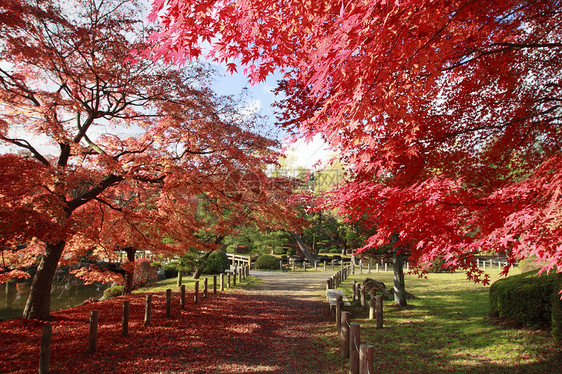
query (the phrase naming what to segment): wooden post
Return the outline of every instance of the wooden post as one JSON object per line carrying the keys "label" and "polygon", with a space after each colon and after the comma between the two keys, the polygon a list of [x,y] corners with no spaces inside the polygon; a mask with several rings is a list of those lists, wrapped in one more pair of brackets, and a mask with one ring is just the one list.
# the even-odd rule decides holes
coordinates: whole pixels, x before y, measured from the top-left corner
{"label": "wooden post", "polygon": [[233,286],[236,286],[237,282],[237,268],[235,268],[234,271],[232,279],[232,282]]}
{"label": "wooden post", "polygon": [[185,309],[185,292],[186,290],[185,285],[181,285],[180,290],[180,305],[181,309]]}
{"label": "wooden post", "polygon": [[323,265],[323,271],[326,271],[326,268],[327,262],[328,261],[324,260]]}
{"label": "wooden post", "polygon": [[331,263],[332,270],[334,270],[334,260],[332,260]]}
{"label": "wooden post", "polygon": [[194,302],[197,303],[199,302],[199,281],[197,280],[194,285]]}
{"label": "wooden post", "polygon": [[332,284],[332,279],[330,278],[331,279],[327,279],[327,289],[332,289],[332,285],[331,282]]}
{"label": "wooden post", "polygon": [[279,261],[280,269],[281,270],[283,270],[283,264],[282,260]]}
{"label": "wooden post", "polygon": [[372,266],[372,261],[373,260],[369,259],[368,266],[368,272],[370,275]]}
{"label": "wooden post", "polygon": [[230,288],[231,286],[231,273],[228,273],[227,276],[227,288]]}
{"label": "wooden post", "polygon": [[130,301],[126,300],[127,301],[123,301],[122,325],[122,336],[124,337],[128,336],[128,329],[129,317],[130,305]]}
{"label": "wooden post", "polygon": [[314,270],[317,271],[318,265],[318,261],[314,261]]}
{"label": "wooden post", "polygon": [[47,374],[49,371],[49,367],[51,346],[52,326],[47,324],[42,326],[42,334],[40,351],[39,366],[38,370],[39,374]]}
{"label": "wooden post", "polygon": [[360,325],[356,323],[350,323],[350,350],[349,354],[350,374],[359,374],[359,357],[360,335]]}
{"label": "wooden post", "polygon": [[342,295],[338,295],[336,299],[336,329],[339,335],[341,328],[341,320],[343,301],[343,297]]}
{"label": "wooden post", "polygon": [[357,296],[357,281],[353,281],[353,296],[352,301],[355,303],[359,298]]}
{"label": "wooden post", "polygon": [[344,263],[342,258],[340,266],[342,268],[339,270],[343,271],[344,267]]}
{"label": "wooden post", "polygon": [[376,298],[376,323],[377,329],[379,329],[383,328],[383,304],[382,295],[377,295]]}
{"label": "wooden post", "polygon": [[206,298],[207,298],[208,294],[208,278],[204,278],[204,284],[203,297]]}
{"label": "wooden post", "polygon": [[369,309],[369,318],[370,320],[374,320],[375,319],[376,311],[376,301],[374,293],[374,290],[371,290],[370,294]]}
{"label": "wooden post", "polygon": [[150,295],[146,295],[145,315],[144,322],[145,325],[149,325],[150,324],[151,316],[151,307],[152,295],[148,294]]}
{"label": "wooden post", "polygon": [[353,261],[350,263],[351,269],[351,275],[355,275],[355,263]]}
{"label": "wooden post", "polygon": [[350,345],[349,341],[350,337],[350,323],[349,325],[351,312],[344,311],[342,314],[341,319],[340,342],[340,353],[341,357],[345,359],[349,357],[349,351]]}
{"label": "wooden post", "polygon": [[307,264],[306,266],[306,261],[303,261],[303,269],[306,273],[306,268]]}
{"label": "wooden post", "polygon": [[364,273],[363,272],[363,264],[364,263],[360,262],[359,267],[360,274]]}
{"label": "wooden post", "polygon": [[213,278],[213,294],[216,294],[217,292],[217,275],[214,275]]}
{"label": "wooden post", "polygon": [[239,282],[242,283],[243,278],[243,274],[245,271],[246,270],[242,267],[239,271]]}
{"label": "wooden post", "polygon": [[98,317],[98,312],[97,310],[93,310],[90,315],[90,319],[89,340],[89,347],[88,352],[92,353],[96,351],[97,343],[97,339]]}
{"label": "wooden post", "polygon": [[172,290],[171,289],[167,289],[166,292],[166,317],[170,317],[171,315],[171,294]]}
{"label": "wooden post", "polygon": [[380,264],[376,263],[376,271],[377,273],[381,270],[379,270],[379,265]]}
{"label": "wooden post", "polygon": [[365,288],[361,286],[360,290],[361,304],[362,307],[365,308],[367,307],[366,297],[366,293]]}
{"label": "wooden post", "polygon": [[359,372],[363,374],[364,373],[374,373],[373,369],[374,369],[373,361],[374,357],[374,346],[366,344],[360,344],[360,365]]}
{"label": "wooden post", "polygon": [[385,270],[383,271],[387,272],[388,270],[388,263],[385,263],[384,266]]}

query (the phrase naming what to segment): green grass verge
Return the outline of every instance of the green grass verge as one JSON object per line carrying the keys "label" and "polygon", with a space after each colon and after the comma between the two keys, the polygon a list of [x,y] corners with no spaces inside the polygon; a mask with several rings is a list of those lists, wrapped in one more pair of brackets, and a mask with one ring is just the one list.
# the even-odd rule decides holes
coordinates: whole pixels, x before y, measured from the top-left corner
{"label": "green grass verge", "polygon": [[[384,328],[377,331],[375,321],[368,320],[368,311],[356,306],[351,307],[352,321],[361,325],[361,342],[373,345],[375,349],[375,373],[427,373],[444,372],[479,373],[559,373],[562,366],[561,349],[556,347],[549,331],[520,329],[496,323],[489,318],[489,286],[478,285],[468,281],[463,273],[439,273],[429,275],[429,279],[421,279],[412,275],[405,275],[406,289],[419,298],[408,301],[410,307],[401,310],[393,306],[393,301],[384,301]],[[350,277],[342,286],[351,301],[353,280],[361,281],[367,276],[384,282],[389,288],[392,284],[392,272],[357,275]],[[498,271],[490,270],[492,282],[498,279]],[[318,336],[318,340],[325,340],[323,336]]]}
{"label": "green grass verge", "polygon": [[[179,291],[180,288],[177,284],[177,278],[168,278],[134,290],[133,293],[145,293],[164,292],[168,289],[172,289],[172,291]],[[251,276],[244,278],[241,283],[237,276],[237,282],[235,287],[231,279],[231,288],[226,287],[227,279],[225,276],[225,288],[223,292],[227,292],[230,290],[251,288],[259,282],[258,278]],[[212,292],[213,288],[213,275],[203,275],[198,279],[200,292],[203,288],[204,279],[208,278],[208,292]],[[189,276],[184,276],[182,282],[182,284],[186,286],[186,290],[194,290],[196,280]],[[217,289],[220,293],[220,276],[217,275]]]}

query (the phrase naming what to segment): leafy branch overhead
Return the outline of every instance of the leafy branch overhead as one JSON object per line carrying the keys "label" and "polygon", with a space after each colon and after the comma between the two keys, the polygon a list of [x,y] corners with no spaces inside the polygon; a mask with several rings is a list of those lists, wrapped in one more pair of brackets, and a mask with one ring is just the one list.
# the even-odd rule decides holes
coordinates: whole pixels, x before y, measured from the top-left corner
{"label": "leafy branch overhead", "polygon": [[280,122],[306,139],[321,133],[351,171],[350,181],[332,193],[329,207],[337,209],[351,221],[368,216],[378,231],[369,240],[367,247],[388,243],[393,234],[398,234],[397,247],[411,248],[410,260],[422,264],[445,259],[445,266],[466,268],[471,279],[480,280],[480,273],[474,265],[473,255],[481,250],[506,255],[509,263],[531,256],[544,263],[543,271],[562,267],[562,182],[561,63],[561,16],[559,3],[546,0],[448,1],[443,0],[359,1],[244,1],[154,0],[150,18],[158,28],[152,35],[151,50],[157,58],[177,64],[203,55],[202,43],[210,44],[206,57],[219,62],[242,64],[245,74],[256,83],[278,70],[285,74],[280,89],[288,98],[280,103]]}

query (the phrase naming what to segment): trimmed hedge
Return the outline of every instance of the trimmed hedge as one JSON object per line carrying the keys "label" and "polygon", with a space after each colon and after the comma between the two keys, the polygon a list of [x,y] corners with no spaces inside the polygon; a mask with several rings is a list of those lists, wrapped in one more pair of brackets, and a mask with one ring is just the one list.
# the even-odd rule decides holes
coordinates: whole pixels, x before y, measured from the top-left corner
{"label": "trimmed hedge", "polygon": [[520,325],[533,328],[547,327],[552,325],[552,306],[553,294],[557,294],[557,276],[554,272],[548,275],[537,276],[536,270],[518,275],[511,276],[507,278],[498,280],[490,288],[490,315],[515,322]]}
{"label": "trimmed hedge", "polygon": [[255,270],[256,269],[265,269],[272,270],[279,269],[279,260],[273,256],[265,254],[263,254],[258,257],[254,265]]}
{"label": "trimmed hedge", "polygon": [[211,253],[206,261],[202,267],[202,274],[219,274],[230,268],[230,261],[226,253],[226,251],[222,250],[218,250]]}
{"label": "trimmed hedge", "polygon": [[562,346],[562,301],[559,294],[558,295],[558,290],[562,289],[562,273],[557,274],[557,279],[556,284],[555,291],[552,296],[552,334],[556,343]]}

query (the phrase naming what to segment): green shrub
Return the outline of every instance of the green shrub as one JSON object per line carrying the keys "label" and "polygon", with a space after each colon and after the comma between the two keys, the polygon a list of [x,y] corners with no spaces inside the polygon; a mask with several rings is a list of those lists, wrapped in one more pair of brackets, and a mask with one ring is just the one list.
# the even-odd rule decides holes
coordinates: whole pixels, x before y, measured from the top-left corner
{"label": "green shrub", "polygon": [[556,287],[556,274],[552,273],[549,275],[544,274],[539,278],[534,271],[497,280],[490,288],[490,312],[491,316],[513,321],[520,325],[534,328],[550,326],[552,322],[551,314],[552,306],[552,295]]}
{"label": "green shrub", "polygon": [[279,260],[271,255],[263,254],[258,257],[254,265],[255,270],[256,269],[267,269],[274,270],[279,269]]}
{"label": "green shrub", "polygon": [[123,286],[113,286],[104,290],[103,297],[103,299],[109,299],[114,297],[123,295]]}
{"label": "green shrub", "polygon": [[552,334],[555,341],[558,345],[562,345],[562,302],[560,298],[561,295],[558,293],[562,288],[562,273],[557,275],[556,287],[554,289],[552,296],[552,310],[551,314],[552,318]]}
{"label": "green shrub", "polygon": [[230,268],[230,261],[227,256],[226,251],[222,250],[217,250],[209,255],[209,256],[202,268],[202,274],[219,274]]}
{"label": "green shrub", "polygon": [[286,253],[287,253],[288,258],[289,257],[297,255],[296,254],[296,249],[294,248],[289,248]]}

